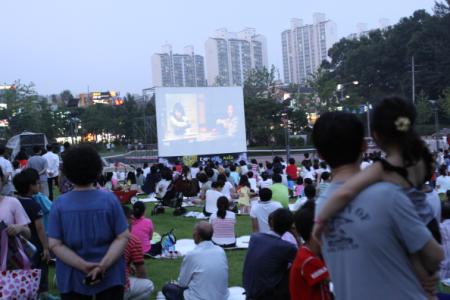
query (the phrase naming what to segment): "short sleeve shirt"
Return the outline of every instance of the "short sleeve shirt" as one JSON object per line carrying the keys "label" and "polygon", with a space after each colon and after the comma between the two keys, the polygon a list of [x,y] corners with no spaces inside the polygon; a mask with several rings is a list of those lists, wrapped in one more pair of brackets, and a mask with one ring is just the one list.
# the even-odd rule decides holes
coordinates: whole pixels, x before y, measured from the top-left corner
{"label": "short sleeve shirt", "polygon": [[331,295],[328,286],[329,273],[327,268],[322,260],[314,255],[310,250],[305,247],[301,247],[298,251],[292,267],[290,271],[290,281],[289,285],[290,289],[291,300],[301,300],[305,299],[312,300],[331,300]]}
{"label": "short sleeve shirt", "polygon": [[[128,224],[120,204],[115,195],[110,192],[98,190],[91,190],[87,191],[72,191],[59,196],[53,204],[49,218],[49,227],[48,236],[61,241],[65,245],[86,261],[93,262],[100,262],[117,236],[124,232],[128,229]],[[75,292],[85,295],[92,295],[111,287],[125,284],[125,266],[123,257],[115,262],[107,271],[102,282],[93,286],[83,285],[85,274],[57,259],[56,263],[57,285],[61,293]]]}
{"label": "short sleeve shirt", "polygon": [[280,183],[274,183],[270,188],[272,192],[272,200],[276,201],[281,203],[281,204],[284,208],[288,208],[289,200],[289,192],[287,186],[284,185]]}
{"label": "short sleeve shirt", "polygon": [[[386,300],[409,299],[427,299],[425,292],[419,282],[411,266],[409,255],[417,252],[422,249],[431,238],[431,234],[417,214],[411,201],[399,186],[384,182],[372,185],[363,191],[337,215],[328,222],[328,231],[323,238],[322,252],[330,272],[337,299],[353,300],[360,299],[381,299]],[[332,183],[317,201],[316,215],[330,197],[342,184]]]}
{"label": "short sleeve shirt", "polygon": [[30,223],[30,219],[18,199],[13,197],[5,196],[0,198],[0,221],[2,221],[8,225],[13,224],[22,225],[26,225]]}
{"label": "short sleeve shirt", "polygon": [[39,203],[35,201],[35,200],[31,198],[19,197],[18,199],[22,205],[30,220],[31,221],[29,226],[30,228],[31,233],[31,237],[30,241],[40,249],[42,249],[42,245],[38,235],[36,227],[35,222],[36,221],[43,218],[43,211]]}

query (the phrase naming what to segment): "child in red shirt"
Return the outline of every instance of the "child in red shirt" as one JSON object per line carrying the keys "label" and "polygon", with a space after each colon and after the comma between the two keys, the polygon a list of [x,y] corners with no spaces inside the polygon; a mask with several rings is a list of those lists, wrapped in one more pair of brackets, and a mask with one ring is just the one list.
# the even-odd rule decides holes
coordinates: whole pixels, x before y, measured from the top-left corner
{"label": "child in red shirt", "polygon": [[332,300],[332,295],[329,289],[329,275],[328,270],[322,259],[315,254],[320,252],[320,247],[317,243],[311,236],[314,221],[314,202],[309,202],[294,214],[294,220],[297,231],[305,242],[299,249],[290,271],[290,280],[289,284],[291,300]]}

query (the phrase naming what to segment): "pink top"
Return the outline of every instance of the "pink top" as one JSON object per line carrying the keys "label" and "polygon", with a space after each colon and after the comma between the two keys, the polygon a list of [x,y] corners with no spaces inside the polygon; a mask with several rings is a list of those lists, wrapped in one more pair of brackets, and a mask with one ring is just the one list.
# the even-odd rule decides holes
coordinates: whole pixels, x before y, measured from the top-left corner
{"label": "pink top", "polygon": [[10,224],[25,225],[30,223],[30,220],[24,209],[21,204],[16,198],[12,197],[5,196],[0,198],[0,221],[2,221],[9,226]]}
{"label": "pink top", "polygon": [[142,247],[143,253],[147,253],[150,251],[151,247],[151,241],[153,234],[154,227],[152,222],[150,219],[143,217],[139,218],[141,219],[134,219],[132,224],[131,233],[138,237],[142,243]]}

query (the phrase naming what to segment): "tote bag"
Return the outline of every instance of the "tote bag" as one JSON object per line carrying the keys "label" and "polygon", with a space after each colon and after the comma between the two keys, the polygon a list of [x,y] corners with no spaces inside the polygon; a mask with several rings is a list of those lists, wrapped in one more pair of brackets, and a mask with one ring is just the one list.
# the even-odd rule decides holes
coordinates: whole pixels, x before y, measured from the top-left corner
{"label": "tote bag", "polygon": [[37,269],[31,269],[31,264],[23,249],[22,243],[17,238],[14,240],[17,246],[18,255],[22,258],[23,269],[7,270],[8,244],[8,236],[6,230],[2,230],[1,234],[0,265],[0,299],[2,300],[37,299],[40,279],[41,275],[41,270]]}

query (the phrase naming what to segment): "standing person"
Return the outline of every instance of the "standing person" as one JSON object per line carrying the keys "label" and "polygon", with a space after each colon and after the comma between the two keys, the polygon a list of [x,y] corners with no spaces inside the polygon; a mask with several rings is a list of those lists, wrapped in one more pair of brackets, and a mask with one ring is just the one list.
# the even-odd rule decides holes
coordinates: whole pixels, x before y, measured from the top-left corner
{"label": "standing person", "polygon": [[250,184],[246,175],[242,175],[240,178],[239,184],[237,188],[237,192],[239,197],[238,202],[240,206],[241,213],[245,214],[249,213],[250,209],[250,205],[251,191]]}
{"label": "standing person", "polygon": [[47,175],[48,177],[47,182],[48,180],[49,199],[53,201],[53,184],[57,185],[58,183],[59,172],[60,162],[59,156],[54,152],[55,148],[51,145],[47,145],[47,153],[42,156],[47,162]]}
{"label": "standing person", "polygon": [[[31,232],[28,224],[30,224],[30,220],[19,200],[13,197],[7,196],[0,196],[0,223],[3,222],[7,227],[7,232],[9,236],[16,236],[20,234],[24,237],[28,239],[31,237]],[[5,178],[3,175],[1,167],[0,170],[0,188],[2,188],[5,183]]]}
{"label": "standing person", "polygon": [[40,177],[40,192],[47,196],[48,197],[49,196],[48,179],[47,173],[48,165],[47,160],[43,157],[41,156],[42,152],[42,147],[37,145],[33,147],[33,151],[34,155],[28,160],[27,167],[35,169],[38,173]]}
{"label": "standing person", "polygon": [[49,250],[47,237],[43,220],[44,213],[39,203],[33,199],[33,195],[37,194],[39,191],[40,180],[39,175],[35,169],[27,168],[13,178],[13,183],[18,195],[18,199],[25,210],[31,222],[29,226],[30,227],[31,235],[30,241],[37,247],[37,254],[34,256],[33,267],[41,270],[41,276],[39,290],[40,298],[45,299],[49,298],[48,291],[48,270]]}
{"label": "standing person", "polygon": [[[56,274],[57,284],[62,300],[69,299],[90,299],[94,296],[99,300],[108,300],[123,299],[125,280],[125,268],[123,253],[129,239],[128,225],[121,207],[115,195],[109,192],[96,189],[94,185],[102,170],[102,162],[97,152],[89,146],[76,146],[68,150],[63,157],[63,172],[74,185],[74,189],[58,197],[53,204],[49,219],[49,247],[56,257]],[[96,282],[96,285],[84,284],[85,280]]]}
{"label": "standing person", "polygon": [[290,271],[290,276],[289,285],[291,300],[301,300],[305,299],[312,300],[329,300],[333,299],[329,287],[329,275],[328,270],[323,261],[317,253],[320,253],[320,245],[316,242],[312,236],[312,231],[314,223],[314,215],[315,205],[313,202],[311,205],[303,207],[294,214],[294,221],[296,229],[305,243],[299,249]]}
{"label": "standing person", "polygon": [[[415,273],[410,260],[410,255],[418,255],[427,270],[437,272],[442,256],[442,250],[418,216],[411,201],[404,193],[401,187],[388,182],[382,182],[371,185],[358,194],[355,199],[328,222],[328,231],[323,237],[322,252],[330,272],[337,299],[355,300],[364,299],[427,299],[427,293],[421,285]],[[361,151],[364,147],[364,126],[355,115],[341,112],[324,113],[314,125],[312,137],[318,153],[331,167],[333,175],[332,181],[325,193],[321,195],[317,201],[317,215],[335,192],[347,181],[360,171]],[[434,289],[427,286],[428,292]],[[423,279],[429,282],[431,278]],[[315,222],[322,222],[318,218]]]}
{"label": "standing person", "polygon": [[295,159],[294,158],[290,158],[289,160],[289,164],[286,168],[286,174],[289,176],[291,180],[295,182],[297,180],[298,176],[298,170]]}
{"label": "standing person", "polygon": [[279,202],[284,208],[288,208],[289,202],[289,193],[288,189],[286,185],[282,184],[282,179],[281,175],[276,173],[277,174],[274,174],[272,178],[273,182],[272,186],[270,188],[272,192],[272,199],[275,201]]}
{"label": "standing person", "polygon": [[222,196],[217,199],[217,212],[211,215],[209,221],[213,227],[213,235],[212,239],[213,243],[224,248],[235,247],[236,243],[235,229],[236,219],[235,213],[228,210],[229,206],[229,201],[227,197]]}
{"label": "standing person", "polygon": [[137,201],[133,206],[133,220],[131,229],[131,233],[135,236],[139,238],[142,246],[143,254],[149,253],[151,249],[151,241],[153,237],[154,227],[153,223],[151,219],[145,217],[145,213],[146,209],[145,203],[141,201]]}
{"label": "standing person", "polygon": [[[58,183],[60,194],[63,194],[68,192],[72,190],[73,189],[73,185],[65,175],[62,170],[63,170],[63,167],[61,159],[60,161],[60,166],[59,179]],[[63,145],[63,149],[61,154],[61,158],[63,160],[66,153],[67,153],[71,146],[69,142],[65,142]]]}
{"label": "standing person", "polygon": [[[124,256],[126,267],[126,279],[124,299],[127,300],[144,300],[149,298],[154,289],[154,285],[152,281],[148,279],[144,263],[144,258],[141,241],[138,237],[131,233],[127,246],[124,252]],[[128,222],[130,231],[132,232],[133,212],[126,206],[122,206],[123,210]]]}
{"label": "standing person", "polygon": [[268,220],[269,215],[276,210],[283,207],[280,203],[272,200],[272,191],[268,188],[262,188],[259,193],[260,200],[253,205],[252,206],[250,211],[250,215],[252,223],[252,231],[257,232],[266,233],[270,231],[270,228]]}
{"label": "standing person", "polygon": [[286,209],[280,208],[273,212],[269,217],[270,231],[266,233],[255,233],[251,235],[249,246],[245,259],[243,269],[243,286],[245,290],[247,299],[264,300],[284,300],[289,299],[289,267],[296,255],[297,249],[294,245],[280,238],[292,227],[293,219],[292,213]]}
{"label": "standing person", "polygon": [[195,244],[197,245],[195,249],[187,253],[184,258],[181,266],[178,280],[176,284],[169,283],[164,286],[162,291],[167,300],[180,300],[184,299],[189,300],[199,299],[218,300],[227,300],[229,295],[228,286],[228,264],[226,254],[222,248],[212,243],[213,230],[212,225],[204,221],[196,224],[194,228],[193,237]]}
{"label": "standing person", "polygon": [[28,156],[24,148],[21,148],[14,159],[18,161],[21,169],[26,167],[28,160]]}
{"label": "standing person", "polygon": [[6,148],[4,145],[0,145],[0,168],[2,169],[2,173],[5,179],[2,185],[2,188],[0,192],[2,196],[3,195],[7,196],[12,195],[13,192],[12,179],[11,177],[13,172],[13,168],[11,162],[7,159],[5,158],[6,152]]}

